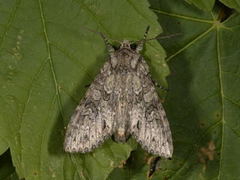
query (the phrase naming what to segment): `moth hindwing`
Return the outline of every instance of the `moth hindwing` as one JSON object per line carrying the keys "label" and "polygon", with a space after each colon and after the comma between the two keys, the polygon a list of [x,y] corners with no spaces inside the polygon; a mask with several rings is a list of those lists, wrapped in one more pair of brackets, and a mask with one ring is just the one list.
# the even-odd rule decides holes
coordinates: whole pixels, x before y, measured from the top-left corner
{"label": "moth hindwing", "polygon": [[80,102],[71,118],[66,131],[64,146],[65,152],[78,152],[85,153],[91,151],[103,143],[105,139],[113,136],[116,142],[125,142],[131,134],[141,146],[147,151],[153,154],[164,157],[171,157],[173,152],[172,138],[167,117],[156,91],[154,84],[149,73],[149,68],[143,57],[140,54],[146,40],[146,36],[149,28],[148,27],[143,39],[135,43],[135,46],[127,40],[123,41],[118,49],[114,49],[105,37],[101,34],[107,46],[109,54],[109,58],[102,68],[100,72],[92,83],[87,91],[85,96]]}

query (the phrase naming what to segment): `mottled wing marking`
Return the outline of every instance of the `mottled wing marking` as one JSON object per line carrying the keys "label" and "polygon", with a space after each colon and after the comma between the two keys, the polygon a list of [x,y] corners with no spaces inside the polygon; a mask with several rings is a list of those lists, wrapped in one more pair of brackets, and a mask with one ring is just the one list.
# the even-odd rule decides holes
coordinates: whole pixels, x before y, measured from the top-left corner
{"label": "mottled wing marking", "polygon": [[113,95],[112,93],[113,89],[114,75],[112,74],[111,67],[109,61],[104,64],[100,74],[98,74],[94,81],[89,88],[86,93],[85,97],[80,102],[71,118],[70,122],[67,128],[64,145],[65,152],[83,152],[81,153],[89,152],[103,143],[105,139],[109,137],[113,134],[114,118],[114,112],[112,102]]}
{"label": "mottled wing marking", "polygon": [[100,33],[106,43],[110,59],[105,64],[101,71],[89,88],[84,98],[76,109],[67,128],[64,145],[65,152],[89,152],[104,142],[105,139],[113,135],[115,140],[119,142],[126,142],[130,134],[134,136],[137,141],[141,144],[144,149],[151,153],[164,157],[171,157],[173,152],[172,139],[168,121],[164,110],[155,89],[155,87],[151,79],[148,66],[143,58],[140,54],[146,40],[146,36],[149,29],[148,27],[143,39],[138,41],[136,49],[128,40],[122,41],[119,49],[114,49],[102,33]]}
{"label": "mottled wing marking", "polygon": [[133,103],[132,110],[128,113],[130,113],[130,132],[143,148],[149,152],[163,157],[171,157],[173,152],[172,138],[171,133],[166,115],[162,105],[157,94],[153,83],[149,74],[148,66],[142,57],[138,64],[137,69],[133,76],[132,86],[133,92],[132,97],[133,95]]}

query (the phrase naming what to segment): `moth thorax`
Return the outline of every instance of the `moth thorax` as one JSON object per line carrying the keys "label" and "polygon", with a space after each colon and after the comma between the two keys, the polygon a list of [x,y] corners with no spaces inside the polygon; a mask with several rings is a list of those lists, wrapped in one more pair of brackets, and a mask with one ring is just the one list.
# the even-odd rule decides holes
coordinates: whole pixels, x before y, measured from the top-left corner
{"label": "moth thorax", "polygon": [[127,62],[129,62],[135,55],[135,54],[131,49],[123,48],[124,49],[120,49],[117,53],[117,57],[119,61],[122,61],[122,63]]}
{"label": "moth thorax", "polygon": [[117,71],[121,74],[128,74],[129,70],[130,72],[129,66],[124,65],[120,65],[117,67]]}

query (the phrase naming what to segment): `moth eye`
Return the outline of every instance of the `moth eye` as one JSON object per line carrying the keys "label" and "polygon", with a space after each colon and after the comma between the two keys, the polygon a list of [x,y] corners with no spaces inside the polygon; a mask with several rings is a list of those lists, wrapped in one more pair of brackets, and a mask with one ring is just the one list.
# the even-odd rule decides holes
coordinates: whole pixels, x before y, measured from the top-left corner
{"label": "moth eye", "polygon": [[130,46],[132,50],[136,50],[137,46],[137,44],[135,43],[131,44],[130,45]]}

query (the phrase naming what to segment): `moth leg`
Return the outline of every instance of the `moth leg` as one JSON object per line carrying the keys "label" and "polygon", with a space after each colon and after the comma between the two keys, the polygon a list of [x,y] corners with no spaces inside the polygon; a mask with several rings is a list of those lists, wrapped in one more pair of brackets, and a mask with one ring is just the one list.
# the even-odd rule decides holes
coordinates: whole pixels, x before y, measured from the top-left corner
{"label": "moth leg", "polygon": [[89,88],[91,84],[87,84],[83,87],[88,88]]}
{"label": "moth leg", "polygon": [[146,30],[143,37],[143,40],[139,41],[139,44],[137,46],[136,51],[138,54],[141,50],[142,51],[143,48],[146,41],[147,35],[149,31],[150,27],[151,26],[147,26]]}
{"label": "moth leg", "polygon": [[169,90],[169,89],[162,86],[157,83],[156,82],[155,86],[160,89],[166,92],[170,91]]}
{"label": "moth leg", "polygon": [[152,81],[155,86],[156,87],[165,91],[168,92],[169,90],[170,89],[166,88],[158,83],[154,80],[152,80]]}
{"label": "moth leg", "polygon": [[150,178],[158,168],[158,166],[157,168],[159,161],[160,163],[161,158],[159,157],[160,156],[156,157],[152,159],[151,159],[149,172],[148,173],[148,177]]}

